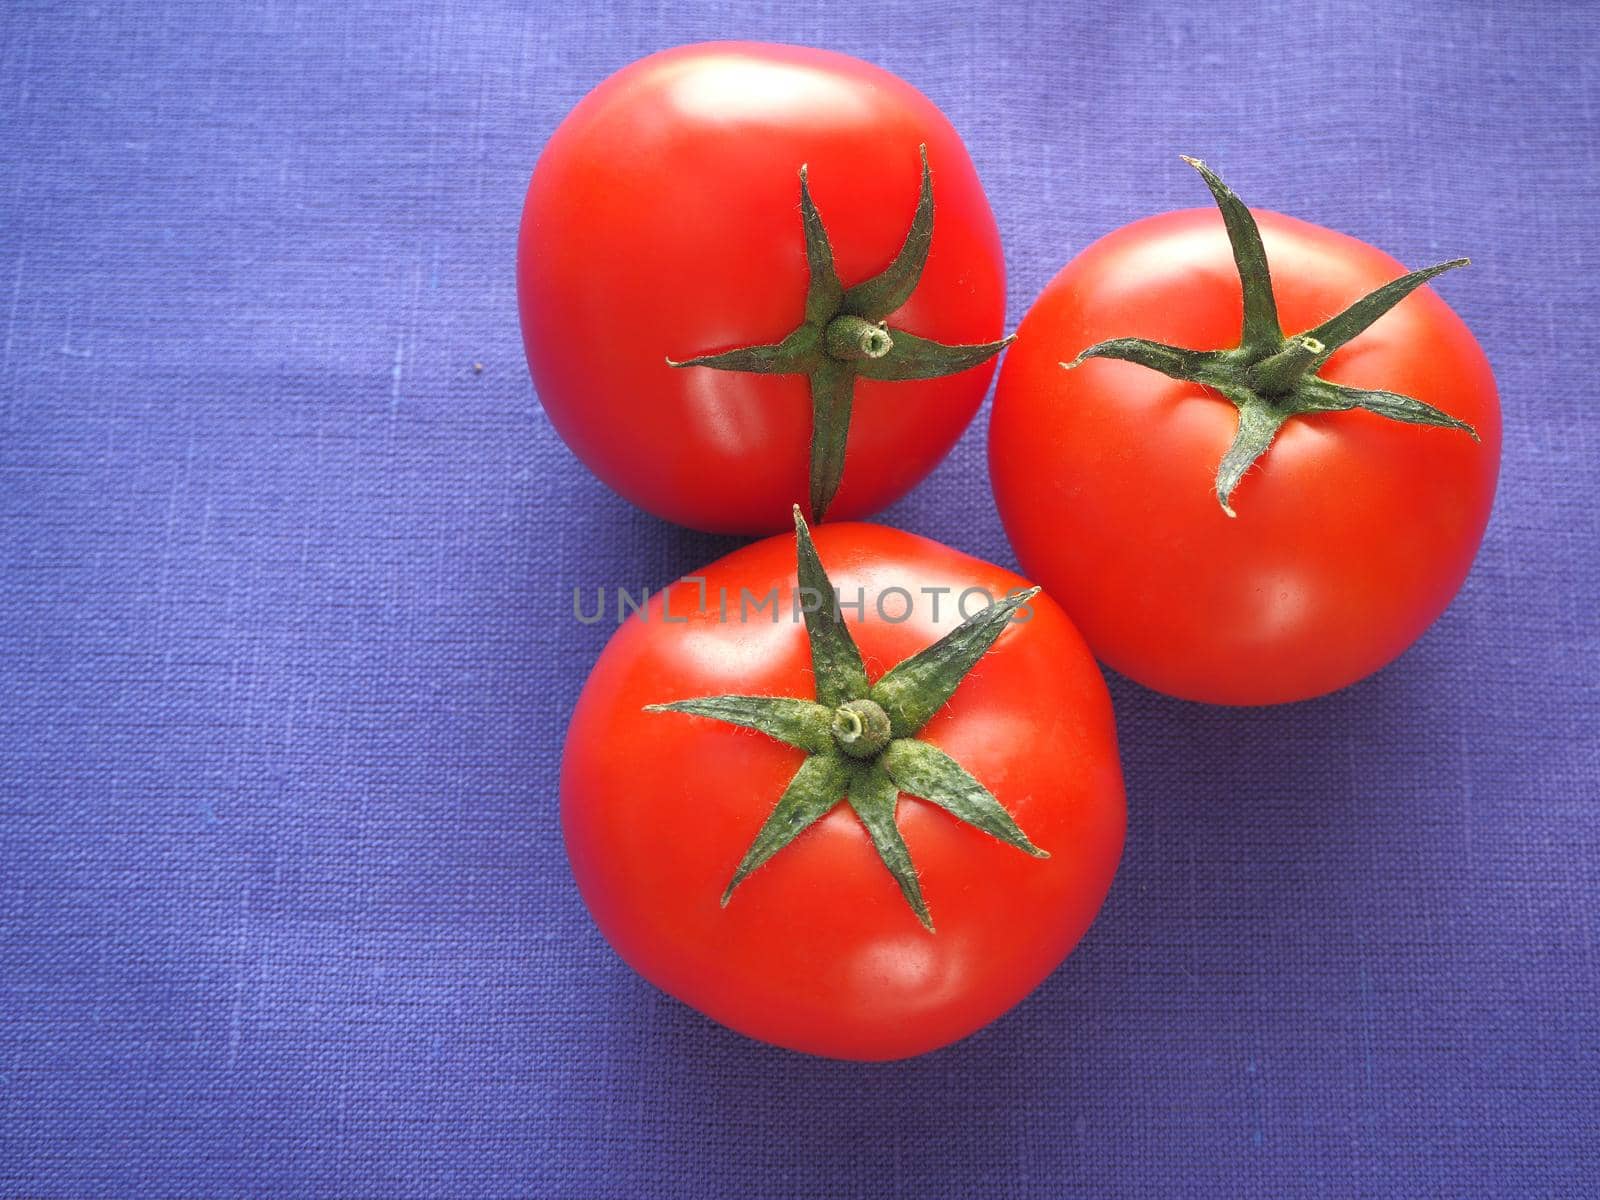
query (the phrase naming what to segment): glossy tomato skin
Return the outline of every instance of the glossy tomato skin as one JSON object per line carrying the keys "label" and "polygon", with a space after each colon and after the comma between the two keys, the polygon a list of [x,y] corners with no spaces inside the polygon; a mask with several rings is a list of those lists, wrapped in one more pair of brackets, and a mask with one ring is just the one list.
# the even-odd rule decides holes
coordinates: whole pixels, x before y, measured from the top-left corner
{"label": "glossy tomato skin", "polygon": [[[1004,333],[1004,268],[997,227],[965,147],[942,113],[909,83],[858,60],[818,49],[716,42],[670,50],[636,62],[609,78],[580,102],[543,149],[526,196],[518,253],[518,292],[525,348],[540,401],[561,437],[600,478],[626,498],[667,520],[713,532],[770,533],[790,527],[790,506],[806,500],[811,410],[806,378],[670,368],[665,361],[782,339],[801,322],[808,279],[799,208],[798,168],[804,164],[845,285],[871,278],[894,258],[912,221],[920,184],[919,144],[927,144],[936,211],[931,249],[921,283],[890,324],[947,343],[992,342]],[[958,375],[911,384],[857,381],[843,482],[829,515],[841,519],[873,512],[904,494],[946,454],[974,415],[994,373],[992,360]]]}
{"label": "glossy tomato skin", "polygon": [[[1237,427],[1234,405],[1197,385],[1174,381],[1133,364],[1096,359],[1068,372],[1059,365],[1101,339],[1131,335],[1201,349],[1237,346],[1243,299],[1221,220],[1216,210],[1190,210],[1136,221],[1090,246],[1049,283],[1019,328],[998,385],[990,431],[990,472],[1002,519],[1023,567],[1066,608],[1101,661],[1153,689],[1188,699],[1243,706],[1300,700],[1341,688],[1379,669],[1411,645],[1447,606],[1466,576],[1487,523],[1498,475],[1502,420],[1488,360],[1464,324],[1430,288],[1416,292],[1330,359],[1321,376],[1349,386],[1403,392],[1475,425],[1482,443],[1456,431],[1400,424],[1360,410],[1291,418],[1233,495],[1236,520],[1221,512],[1213,491],[1214,472]],[[1382,252],[1351,237],[1273,213],[1257,212],[1285,333],[1308,329],[1407,269]]]}
{"label": "glossy tomato skin", "polygon": [[[918,799],[902,795],[897,814],[936,927],[931,935],[920,926],[848,805],[838,806],[745,880],[724,909],[718,899],[750,842],[802,760],[801,752],[753,732],[686,715],[642,712],[644,704],[729,692],[813,696],[805,627],[792,619],[796,541],[782,535],[741,549],[702,570],[707,604],[699,608],[700,583],[681,583],[619,629],[596,664],[571,720],[562,769],[562,823],[578,889],[607,940],[643,977],[704,1013],[754,1038],[814,1054],[868,1060],[912,1056],[964,1037],[1014,1006],[1062,960],[1088,927],[1106,894],[1122,849],[1125,809],[1111,708],[1099,669],[1058,605],[1036,596],[1030,620],[1012,624],[920,735],[952,755],[992,791],[1049,859],[1030,858]],[[925,539],[870,524],[829,524],[814,530],[820,557],[847,604],[864,587],[867,617],[843,610],[872,678],[955,627],[959,592],[978,585],[997,597],[1026,586],[1019,577]],[[917,597],[911,616],[898,624],[879,618],[873,598],[895,586]],[[740,588],[759,600],[776,588],[781,616],[739,619]],[[949,587],[935,620],[923,588]],[[885,611],[898,617],[906,606],[892,594]],[[730,619],[719,616],[723,588],[729,596]]]}

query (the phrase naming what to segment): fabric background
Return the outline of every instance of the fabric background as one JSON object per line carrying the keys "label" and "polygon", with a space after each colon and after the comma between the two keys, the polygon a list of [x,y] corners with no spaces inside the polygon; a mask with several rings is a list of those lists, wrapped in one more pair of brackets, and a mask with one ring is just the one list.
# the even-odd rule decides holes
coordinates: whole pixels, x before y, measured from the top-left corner
{"label": "fabric background", "polygon": [[[354,3],[37,4],[0,9],[0,1191],[9,1196],[516,1195],[592,1197],[1295,1196],[1592,1196],[1600,1185],[1600,954],[1600,440],[1596,416],[1600,10],[1591,4],[1063,3]],[[1507,414],[1502,491],[1475,571],[1447,615],[1394,667],[1332,699],[1263,711],[1209,710],[1113,679],[1130,797],[1129,848],[1106,910],[1078,952],[1020,1009],[965,1043],[918,1061],[875,1067],[810,1060],[729,1034],[638,981],[603,944],[576,898],[554,818],[563,718],[607,632],[569,618],[572,586],[659,585],[736,544],[667,527],[609,495],[554,437],[529,388],[517,329],[511,260],[525,181],[544,138],[583,92],[629,60],[673,43],[732,35],[832,46],[884,65],[927,91],[966,136],[1007,240],[1012,321],[1074,251],[1129,218],[1205,200],[1180,151],[1207,156],[1248,199],[1369,239],[1413,266],[1468,252],[1476,264],[1439,284],[1494,360]],[[1012,565],[985,483],[985,415],[929,481],[881,519]]]}

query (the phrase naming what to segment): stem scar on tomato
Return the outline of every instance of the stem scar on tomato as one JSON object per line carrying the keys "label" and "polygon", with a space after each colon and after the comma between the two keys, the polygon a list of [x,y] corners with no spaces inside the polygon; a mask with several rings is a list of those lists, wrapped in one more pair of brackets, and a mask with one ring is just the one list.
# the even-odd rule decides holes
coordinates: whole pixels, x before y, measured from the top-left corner
{"label": "stem scar on tomato", "polygon": [[1380,287],[1311,330],[1288,338],[1283,334],[1263,243],[1254,217],[1234,192],[1203,162],[1184,155],[1184,160],[1201,174],[1221,212],[1243,290],[1243,323],[1238,347],[1228,350],[1190,350],[1140,338],[1114,338],[1090,346],[1062,368],[1071,369],[1094,357],[1132,362],[1179,380],[1197,383],[1221,394],[1239,410],[1236,436],[1216,469],[1215,494],[1226,516],[1235,517],[1230,497],[1247,470],[1266,452],[1282,425],[1292,416],[1359,408],[1399,422],[1457,429],[1479,441],[1475,427],[1415,398],[1386,391],[1349,388],[1317,377],[1317,373],[1334,352],[1368,328],[1408,295],[1442,273],[1469,264],[1468,258],[1456,259],[1415,271]]}
{"label": "stem scar on tomato", "polygon": [[838,278],[828,234],[810,193],[805,164],[799,168],[801,211],[809,278],[802,323],[778,344],[753,345],[676,361],[668,356],[667,365],[764,374],[802,374],[809,377],[812,403],[812,437],[809,472],[809,498],[813,519],[823,521],[841,483],[856,379],[911,381],[949,376],[978,365],[1001,351],[1013,338],[980,344],[947,345],[888,326],[885,319],[909,300],[921,279],[932,241],[934,214],[932,179],[925,145],[919,147],[922,165],[921,188],[914,218],[899,252],[883,273],[847,289]]}
{"label": "stem scar on tomato", "polygon": [[[1013,594],[965,621],[941,640],[904,660],[869,685],[860,652],[835,603],[821,603],[804,611],[815,682],[815,700],[776,696],[722,695],[645,706],[645,711],[686,713],[756,730],[808,753],[752,842],[720,899],[725,907],[741,882],[841,801],[847,801],[865,827],[880,858],[925,929],[934,929],[911,858],[894,819],[901,791],[922,798],[1001,841],[1040,859],[1050,854],[1034,845],[996,798],[955,760],[916,736],[1039,588]],[[798,505],[794,508],[800,593],[837,599]]]}

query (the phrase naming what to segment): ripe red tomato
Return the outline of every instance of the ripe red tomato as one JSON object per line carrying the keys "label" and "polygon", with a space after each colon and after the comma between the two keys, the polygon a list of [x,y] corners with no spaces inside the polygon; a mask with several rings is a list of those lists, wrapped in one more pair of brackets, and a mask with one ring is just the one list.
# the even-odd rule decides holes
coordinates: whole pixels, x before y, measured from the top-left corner
{"label": "ripe red tomato", "polygon": [[[1242,281],[1217,209],[1195,209],[1139,220],[1091,244],[1046,287],[1018,331],[998,385],[990,432],[991,473],[1001,516],[1023,568],[1064,606],[1102,662],[1154,689],[1194,700],[1256,705],[1307,698],[1348,685],[1396,658],[1445,609],[1467,574],[1487,522],[1498,473],[1501,427],[1495,382],[1485,356],[1463,323],[1431,289],[1418,289],[1325,359],[1319,378],[1366,392],[1378,410],[1420,400],[1395,421],[1361,408],[1291,414],[1274,400],[1256,410],[1282,428],[1234,489],[1217,476],[1241,425],[1240,391],[1166,377],[1181,367],[1095,357],[1062,369],[1090,345],[1133,337],[1199,350],[1229,350],[1241,344]],[[1311,330],[1406,271],[1385,253],[1347,236],[1275,213],[1255,212],[1284,332]],[[1466,423],[1477,433],[1407,424],[1405,420]],[[1249,355],[1215,360],[1247,376]],[[1235,479],[1251,457],[1247,451],[1233,461]],[[1348,394],[1324,388],[1321,402]]]}
{"label": "ripe red tomato", "polygon": [[[1121,852],[1126,814],[1111,710],[1100,672],[1064,613],[1042,594],[1013,614],[1020,597],[987,611],[980,590],[997,599],[1027,586],[1017,576],[931,541],[872,524],[836,524],[817,529],[815,550],[842,599],[842,627],[815,615],[826,635],[796,619],[796,538],[778,536],[740,549],[673,587],[620,627],[593,669],[571,720],[562,770],[561,818],[575,878],[600,930],[625,961],[657,986],[737,1031],[793,1049],[847,1059],[891,1059],[931,1050],[983,1027],[1025,997],[1072,949],[1102,904]],[[878,741],[841,757],[839,731],[866,737],[854,713],[871,707],[830,688],[852,651],[810,649],[807,634],[858,644],[854,666],[887,717]],[[817,741],[806,749],[728,722],[728,696],[817,716]],[[951,661],[957,643],[967,645],[959,686],[919,708],[905,699]],[[808,773],[841,772],[800,817],[791,801]],[[943,768],[961,796],[916,776],[923,768]],[[987,621],[986,648],[961,642]]]}
{"label": "ripe red tomato", "polygon": [[[518,244],[518,293],[525,347],[539,399],[559,434],[598,476],[623,496],[661,517],[709,532],[770,533],[787,527],[793,502],[827,509],[842,464],[833,516],[862,516],[901,497],[947,453],[976,411],[991,379],[1004,317],[1004,261],[995,222],[963,142],[934,104],[900,78],[841,54],[792,46],[716,43],[668,50],[627,66],[586,96],[548,140],[529,185]],[[820,284],[801,216],[802,166],[839,280],[852,288],[896,265],[906,286],[856,298],[871,324],[885,319],[894,350],[872,341],[853,363],[808,343],[810,374],[758,374],[743,366],[668,365],[748,346],[772,346],[832,309],[807,305]],[[931,242],[907,242],[922,210],[923,146],[929,171]],[[929,358],[926,338],[973,353]],[[834,432],[812,453],[813,428]],[[813,459],[822,478],[807,484]]]}

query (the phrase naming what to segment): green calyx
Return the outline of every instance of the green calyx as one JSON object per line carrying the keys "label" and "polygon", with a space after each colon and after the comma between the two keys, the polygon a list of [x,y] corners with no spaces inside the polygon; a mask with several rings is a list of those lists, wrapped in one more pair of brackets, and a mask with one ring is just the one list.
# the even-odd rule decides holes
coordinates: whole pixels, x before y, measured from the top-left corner
{"label": "green calyx", "polygon": [[822,521],[841,484],[856,378],[907,382],[951,375],[980,364],[1001,351],[1012,339],[972,345],[947,345],[889,327],[885,319],[909,300],[921,279],[931,245],[934,217],[932,179],[923,145],[921,187],[916,213],[901,249],[883,273],[847,289],[837,276],[829,236],[810,194],[805,165],[799,169],[801,213],[809,275],[803,322],[779,343],[748,346],[677,361],[667,358],[668,365],[762,374],[800,374],[809,377],[812,402],[812,435],[809,476],[809,501],[814,520]]}
{"label": "green calyx", "polygon": [[1395,421],[1460,430],[1478,441],[1474,427],[1420,400],[1391,392],[1350,388],[1317,377],[1327,359],[1420,287],[1444,272],[1469,264],[1467,259],[1456,259],[1419,270],[1387,283],[1309,331],[1289,337],[1283,335],[1260,230],[1248,208],[1202,161],[1184,157],[1203,177],[1221,211],[1243,290],[1243,323],[1239,345],[1231,350],[1191,350],[1137,338],[1116,338],[1092,345],[1062,367],[1072,369],[1095,357],[1134,362],[1175,379],[1198,383],[1219,393],[1237,407],[1240,417],[1235,437],[1216,470],[1215,493],[1224,514],[1235,517],[1230,498],[1246,471],[1267,451],[1281,426],[1293,416],[1361,408]]}
{"label": "green calyx", "polygon": [[849,803],[917,918],[930,933],[934,929],[910,855],[896,824],[898,797],[903,792],[928,801],[1003,842],[1040,859],[1049,855],[1031,842],[996,798],[955,760],[916,736],[1039,589],[1014,594],[968,619],[942,639],[893,667],[873,684],[868,681],[862,656],[840,613],[838,597],[821,564],[799,506],[794,510],[798,547],[799,594],[822,598],[805,612],[815,686],[815,700],[788,697],[724,695],[650,705],[645,711],[683,713],[753,729],[806,752],[806,757],[750,845],[720,900],[725,907],[738,885],[841,801]]}

